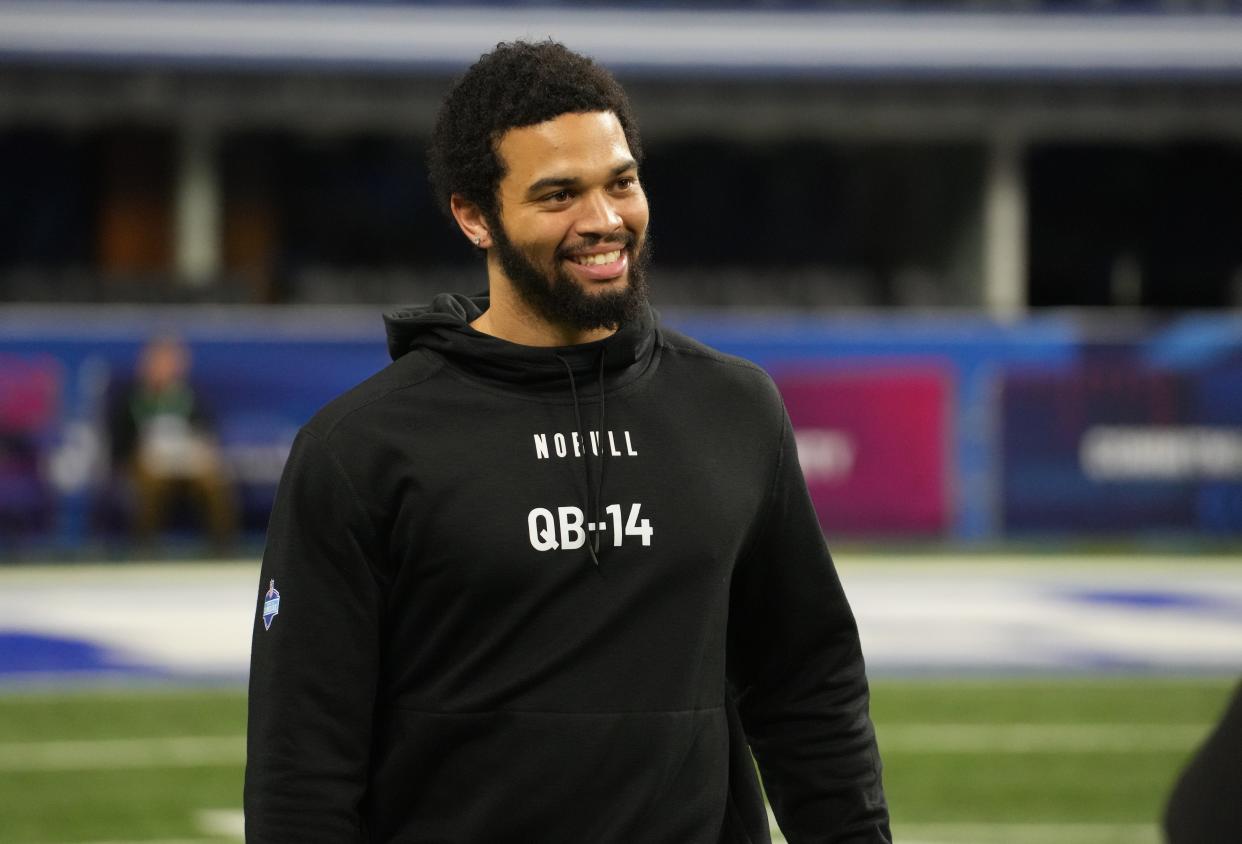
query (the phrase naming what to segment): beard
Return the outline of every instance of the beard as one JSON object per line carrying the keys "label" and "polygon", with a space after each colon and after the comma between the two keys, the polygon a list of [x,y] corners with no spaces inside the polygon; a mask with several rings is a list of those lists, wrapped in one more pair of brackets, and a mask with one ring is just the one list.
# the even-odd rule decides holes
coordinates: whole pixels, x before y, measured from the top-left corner
{"label": "beard", "polygon": [[498,220],[491,227],[493,242],[500,265],[524,303],[547,322],[580,330],[617,327],[636,318],[647,304],[648,298],[647,268],[650,256],[649,237],[635,252],[637,237],[628,231],[622,238],[596,239],[585,245],[614,244],[628,252],[628,282],[624,289],[597,293],[589,292],[560,265],[571,250],[557,250],[552,268],[541,268],[531,260],[528,254],[510,240]]}

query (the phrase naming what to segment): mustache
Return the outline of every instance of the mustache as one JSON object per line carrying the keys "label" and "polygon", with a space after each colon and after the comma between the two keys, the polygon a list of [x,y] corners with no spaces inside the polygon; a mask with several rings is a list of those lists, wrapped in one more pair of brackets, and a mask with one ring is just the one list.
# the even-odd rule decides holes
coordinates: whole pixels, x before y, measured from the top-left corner
{"label": "mustache", "polygon": [[576,243],[558,249],[556,254],[558,258],[566,258],[579,251],[601,245],[614,245],[624,249],[629,249],[633,247],[638,239],[631,231],[616,235],[588,237]]}

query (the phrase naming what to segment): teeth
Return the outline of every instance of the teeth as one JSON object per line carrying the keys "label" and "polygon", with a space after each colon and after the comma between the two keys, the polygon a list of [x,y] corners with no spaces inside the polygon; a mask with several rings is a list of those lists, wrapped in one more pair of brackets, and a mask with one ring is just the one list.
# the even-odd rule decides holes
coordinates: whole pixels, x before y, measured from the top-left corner
{"label": "teeth", "polygon": [[620,259],[621,250],[616,250],[611,252],[593,255],[575,257],[574,261],[582,265],[600,265],[612,263]]}

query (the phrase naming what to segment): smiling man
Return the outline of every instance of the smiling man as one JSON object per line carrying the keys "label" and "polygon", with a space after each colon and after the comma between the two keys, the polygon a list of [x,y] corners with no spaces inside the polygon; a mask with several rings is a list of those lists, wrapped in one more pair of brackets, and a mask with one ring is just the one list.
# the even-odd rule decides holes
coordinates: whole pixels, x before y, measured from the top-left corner
{"label": "smiling man", "polygon": [[618,115],[610,111],[562,114],[534,125],[515,127],[505,132],[496,145],[495,154],[506,165],[493,202],[486,196],[474,201],[457,192],[450,195],[450,210],[466,235],[488,251],[490,306],[473,325],[480,331],[529,345],[571,345],[605,338],[620,324],[636,318],[646,299],[644,240],[648,216],[646,197],[638,181],[638,168]]}
{"label": "smiling man", "polygon": [[787,415],[771,381],[761,370],[659,326],[647,303],[648,205],[640,179],[641,144],[625,93],[605,70],[556,43],[504,43],[478,61],[452,89],[439,114],[430,155],[432,182],[460,232],[486,257],[487,296],[448,295],[387,317],[392,365],[324,408],[299,432],[270,522],[254,628],[246,796],[247,841],[574,844],[756,844],[771,841],[752,752],[777,819],[790,843],[891,841],[858,633],[806,492]]}

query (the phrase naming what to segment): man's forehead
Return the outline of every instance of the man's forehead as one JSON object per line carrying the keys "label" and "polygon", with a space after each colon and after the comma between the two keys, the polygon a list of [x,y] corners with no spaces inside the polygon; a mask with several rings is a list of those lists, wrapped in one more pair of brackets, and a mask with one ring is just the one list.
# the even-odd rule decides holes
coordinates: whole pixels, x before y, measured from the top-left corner
{"label": "man's forehead", "polygon": [[510,129],[497,142],[497,151],[506,168],[506,179],[512,177],[521,181],[549,176],[550,171],[566,171],[565,175],[573,175],[572,171],[596,169],[610,170],[630,159],[631,155],[620,121],[613,112],[565,113],[542,123]]}

